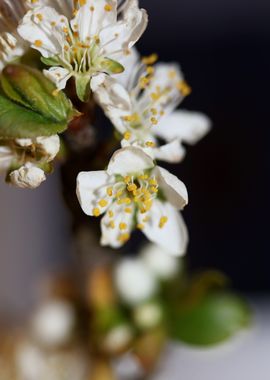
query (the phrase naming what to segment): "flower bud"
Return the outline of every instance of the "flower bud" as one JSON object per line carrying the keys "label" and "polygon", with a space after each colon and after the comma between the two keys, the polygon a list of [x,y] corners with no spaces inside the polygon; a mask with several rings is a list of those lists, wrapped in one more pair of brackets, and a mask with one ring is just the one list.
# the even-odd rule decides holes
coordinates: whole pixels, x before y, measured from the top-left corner
{"label": "flower bud", "polygon": [[150,329],[155,327],[161,322],[162,318],[162,311],[161,306],[157,303],[151,302],[153,303],[148,303],[140,305],[134,309],[134,319],[136,324],[139,328],[146,329]]}
{"label": "flower bud", "polygon": [[111,329],[107,334],[104,339],[102,345],[102,349],[108,353],[112,354],[116,354],[128,348],[128,346],[131,342],[133,338],[134,334],[133,330],[130,325],[124,324],[122,325],[116,326]]}
{"label": "flower bud", "polygon": [[52,135],[54,136],[46,137],[38,137],[36,138],[36,142],[37,148],[39,148],[44,155],[47,156],[47,161],[51,161],[55,158],[58,153],[60,149],[60,139],[58,135]]}
{"label": "flower bud", "polygon": [[45,174],[43,170],[35,166],[30,163],[27,163],[18,169],[10,173],[9,177],[12,184],[18,187],[22,188],[26,188],[33,189],[39,187],[42,182],[46,180]]}
{"label": "flower bud", "polygon": [[75,314],[74,310],[70,304],[66,302],[62,301],[57,301],[55,300],[43,305],[37,312],[33,319],[32,324],[32,332],[35,338],[42,344],[49,347],[61,346],[69,341],[72,335],[75,324]]}
{"label": "flower bud", "polygon": [[157,289],[158,285],[156,280],[152,273],[141,261],[133,259],[126,259],[119,263],[116,269],[115,276],[116,285],[120,295],[124,302],[132,305],[141,303],[153,296]]}
{"label": "flower bud", "polygon": [[142,260],[149,270],[158,278],[162,280],[169,280],[175,277],[179,269],[181,262],[177,257],[173,256],[168,252],[167,252],[161,247],[154,244],[148,244],[141,252],[141,256]]}

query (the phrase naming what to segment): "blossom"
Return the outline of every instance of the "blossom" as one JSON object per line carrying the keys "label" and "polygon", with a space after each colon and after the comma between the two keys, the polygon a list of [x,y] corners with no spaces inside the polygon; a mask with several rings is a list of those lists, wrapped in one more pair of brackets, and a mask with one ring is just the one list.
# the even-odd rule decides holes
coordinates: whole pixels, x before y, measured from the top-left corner
{"label": "blossom", "polygon": [[115,270],[115,284],[118,291],[119,295],[124,302],[131,305],[136,305],[140,304],[144,302],[150,298],[157,292],[158,288],[158,283],[155,277],[147,267],[141,262],[135,258],[133,259],[125,259],[120,261],[117,266]]}
{"label": "blossom", "polygon": [[8,173],[7,179],[10,183],[18,187],[25,188],[36,188],[46,179],[45,170],[50,171],[50,167],[46,168],[51,161],[55,158],[59,151],[60,147],[60,140],[58,135],[54,135],[49,137],[38,137],[34,139],[26,138],[12,140],[8,140],[4,143],[7,145],[0,146],[0,174]]}
{"label": "blossom", "polygon": [[75,311],[71,304],[67,302],[59,300],[51,300],[41,306],[34,316],[31,324],[32,330],[34,336],[41,344],[45,346],[50,347],[60,346],[69,342],[72,336],[74,325],[75,327]]}
{"label": "blossom", "polygon": [[58,89],[64,89],[69,78],[75,77],[77,93],[81,100],[85,100],[92,77],[99,73],[115,74],[122,72],[124,68],[119,61],[124,55],[129,53],[129,49],[135,44],[145,30],[148,21],[146,11],[138,8],[138,0],[127,0],[122,7],[118,8],[116,0],[83,0],[78,2],[72,18],[68,18],[57,12],[54,8],[46,6],[39,7],[28,12],[18,28],[20,36],[30,43],[32,48],[37,49],[43,55],[43,62],[53,67],[44,71],[45,75],[55,82]]}
{"label": "blossom", "polygon": [[[185,157],[185,149],[181,143],[194,144],[208,132],[211,124],[209,119],[202,113],[179,110],[174,110],[191,91],[183,76],[179,66],[175,64],[165,64],[161,63],[154,66],[150,65],[157,59],[155,55],[144,59],[142,64],[136,61],[136,52],[133,52],[131,59],[133,66],[129,76],[120,76],[119,82],[112,78],[102,75],[93,79],[92,86],[97,100],[113,124],[123,136],[122,147],[131,145],[141,147],[154,158],[170,162],[179,162]],[[165,141],[165,144],[160,145],[159,140]]]}
{"label": "blossom", "polygon": [[187,243],[187,233],[185,225],[179,212],[188,202],[188,197],[186,187],[178,178],[159,166],[155,166],[153,159],[137,147],[127,147],[116,151],[110,161],[106,171],[80,172],[77,178],[77,195],[83,211],[88,215],[97,217],[105,213],[101,221],[102,236],[101,245],[109,245],[115,248],[122,246],[130,237],[131,231],[136,227],[144,233],[148,239],[156,243],[176,255],[184,254]]}
{"label": "blossom", "polygon": [[171,255],[169,251],[154,244],[150,243],[143,248],[140,253],[140,258],[142,261],[150,270],[155,276],[161,280],[169,280],[175,277],[179,271],[181,263],[178,258]]}
{"label": "blossom", "polygon": [[29,188],[34,189],[40,186],[42,182],[44,182],[46,178],[45,174],[43,170],[28,162],[24,165],[23,165],[18,169],[11,172],[9,176],[11,184],[21,188]]}
{"label": "blossom", "polygon": [[17,28],[18,24],[26,12],[27,8],[23,0],[2,0],[0,6],[0,71],[4,68],[6,64],[23,55],[25,51],[27,45],[19,35],[17,32]]}

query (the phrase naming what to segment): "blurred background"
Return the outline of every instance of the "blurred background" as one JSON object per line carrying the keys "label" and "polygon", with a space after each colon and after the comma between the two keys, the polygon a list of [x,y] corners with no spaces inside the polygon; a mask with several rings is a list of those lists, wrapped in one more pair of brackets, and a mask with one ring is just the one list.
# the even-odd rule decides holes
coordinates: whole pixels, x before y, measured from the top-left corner
{"label": "blurred background", "polygon": [[211,267],[224,271],[232,280],[233,286],[238,290],[251,292],[255,291],[264,292],[270,290],[269,263],[270,265],[268,224],[270,183],[269,178],[269,98],[268,91],[270,84],[269,70],[270,64],[270,2],[266,0],[249,1],[243,0],[168,0],[164,1],[146,0],[142,2],[150,13],[150,23],[147,31],[138,46],[143,53],[158,52],[161,60],[180,62],[187,79],[193,89],[192,93],[183,103],[182,108],[202,111],[209,115],[213,122],[212,132],[196,146],[188,149],[189,153],[182,165],[175,168],[189,190],[190,202],[184,213],[189,228],[191,240],[189,248],[188,259],[192,269]]}
{"label": "blurred background", "polygon": [[[268,242],[269,184],[270,159],[268,153],[269,137],[268,120],[269,109],[268,100],[270,55],[269,51],[270,41],[270,3],[266,0],[249,1],[239,0],[168,0],[164,1],[142,0],[140,4],[148,10],[150,17],[149,27],[137,48],[145,55],[156,51],[163,61],[179,61],[187,79],[193,89],[193,94],[182,104],[183,108],[205,112],[213,121],[213,131],[196,146],[188,148],[188,154],[183,164],[174,168],[189,189],[190,203],[184,213],[189,228],[191,240],[188,255],[188,261],[191,269],[214,268],[221,270],[230,277],[236,290],[247,292],[267,292],[270,288]],[[0,308],[9,309],[15,312],[26,312],[35,301],[38,293],[38,281],[40,274],[67,266],[72,263],[70,232],[70,217],[64,206],[59,189],[60,184],[59,173],[57,170],[39,190],[31,191],[13,189],[1,182],[0,189],[0,204],[1,210],[0,231],[1,245],[0,268]]]}

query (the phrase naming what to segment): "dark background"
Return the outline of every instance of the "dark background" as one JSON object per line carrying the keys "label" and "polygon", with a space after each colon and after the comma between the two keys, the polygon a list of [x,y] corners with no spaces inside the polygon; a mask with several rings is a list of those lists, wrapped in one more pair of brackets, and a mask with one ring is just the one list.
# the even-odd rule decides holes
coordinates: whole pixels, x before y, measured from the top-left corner
{"label": "dark background", "polygon": [[269,78],[270,58],[270,0],[249,0],[142,0],[140,4],[148,10],[150,17],[149,27],[138,45],[140,51],[144,54],[158,52],[161,61],[179,61],[193,92],[181,107],[189,109],[203,111],[209,115],[213,122],[212,132],[196,146],[189,148],[187,157],[180,167],[174,168],[188,187],[190,198],[190,204],[184,213],[190,231],[189,262],[192,269],[213,267],[224,271],[232,280],[234,287],[239,290],[252,291],[265,291],[270,289],[269,218],[269,185],[270,159],[268,151],[269,143],[269,121],[270,117],[269,96],[270,82]]}

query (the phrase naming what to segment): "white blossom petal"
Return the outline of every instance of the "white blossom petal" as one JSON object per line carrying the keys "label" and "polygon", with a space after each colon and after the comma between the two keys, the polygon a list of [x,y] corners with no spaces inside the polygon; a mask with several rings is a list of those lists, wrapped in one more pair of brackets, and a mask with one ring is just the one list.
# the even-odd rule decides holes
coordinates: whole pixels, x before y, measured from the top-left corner
{"label": "white blossom petal", "polygon": [[[183,255],[186,251],[188,240],[188,234],[186,226],[180,213],[168,202],[162,202],[156,199],[153,203],[152,209],[148,212],[149,221],[144,222],[145,218],[145,214],[138,214],[138,222],[143,224],[144,226],[142,231],[150,241],[160,246],[173,255],[178,256]],[[160,224],[160,218],[165,217],[168,219],[161,228]]]}
{"label": "white blossom petal", "polygon": [[117,20],[117,0],[86,0],[85,5],[81,6],[77,12],[75,17],[71,22],[72,27],[74,31],[79,33],[79,37],[81,42],[86,42],[87,38],[92,37],[99,34],[101,29],[107,27],[108,25],[115,24]]}
{"label": "white blossom petal", "polygon": [[27,163],[18,169],[10,173],[10,180],[12,184],[18,187],[23,188],[35,189],[35,188],[39,187],[42,182],[46,180],[46,177],[44,171],[30,163]]}
{"label": "white blossom petal", "polygon": [[60,139],[58,135],[52,135],[54,136],[44,137],[40,137],[36,138],[36,142],[37,148],[39,148],[47,157],[47,162],[51,161],[55,158],[58,153],[60,149]]}
{"label": "white blossom petal", "polygon": [[157,160],[161,160],[172,163],[177,163],[181,161],[182,161],[185,156],[186,152],[185,148],[182,145],[179,140],[174,140],[167,144],[159,146],[161,147],[152,148],[152,153],[153,157]]}
{"label": "white blossom petal", "polygon": [[201,113],[183,110],[178,110],[160,120],[159,126],[155,129],[155,135],[167,141],[171,141],[175,139],[192,145],[195,144],[208,133],[211,127],[211,122],[209,118],[205,115]]}
{"label": "white blossom petal", "polygon": [[49,79],[53,82],[54,82],[58,90],[61,90],[65,88],[66,86],[67,81],[71,78],[72,74],[70,71],[64,68],[58,67],[53,67],[48,70],[43,70],[43,74]]}
{"label": "white blossom petal", "polygon": [[104,171],[91,171],[89,172],[80,172],[77,178],[77,196],[81,206],[85,214],[92,216],[94,215],[94,209],[98,207],[98,202],[102,199],[106,200],[108,204],[104,207],[101,208],[101,213],[105,212],[108,207],[110,203],[110,198],[107,197],[106,192],[106,187],[112,183],[112,178]]}
{"label": "white blossom petal", "polygon": [[124,205],[119,205],[115,201],[110,207],[104,216],[101,221],[101,227],[102,231],[101,244],[103,246],[110,246],[113,248],[119,248],[129,240],[130,234],[134,226],[134,215],[135,209],[134,205],[129,206],[131,212],[127,213],[123,210],[127,207]]}
{"label": "white blossom petal", "polygon": [[115,175],[119,174],[124,176],[130,173],[139,173],[154,167],[154,163],[152,159],[139,148],[132,147],[123,148],[116,151],[112,157],[108,166],[107,172],[111,175]]}
{"label": "white blossom petal", "polygon": [[[52,7],[44,7],[31,11],[26,14],[18,27],[18,32],[23,39],[31,43],[31,47],[39,51],[46,58],[54,56],[61,53],[63,47],[65,42],[65,33],[63,32],[63,28],[68,26],[68,21],[65,16],[60,15]],[[56,26],[51,26],[53,22]]]}
{"label": "white blossom petal", "polygon": [[158,166],[154,170],[153,174],[155,174],[159,185],[163,192],[165,196],[167,201],[171,203],[176,209],[183,209],[188,203],[188,195],[187,190],[185,184],[167,170]]}
{"label": "white blossom petal", "polygon": [[0,149],[0,172],[1,174],[6,172],[9,168],[11,165],[14,158],[14,155],[12,151],[9,147],[1,146]]}

